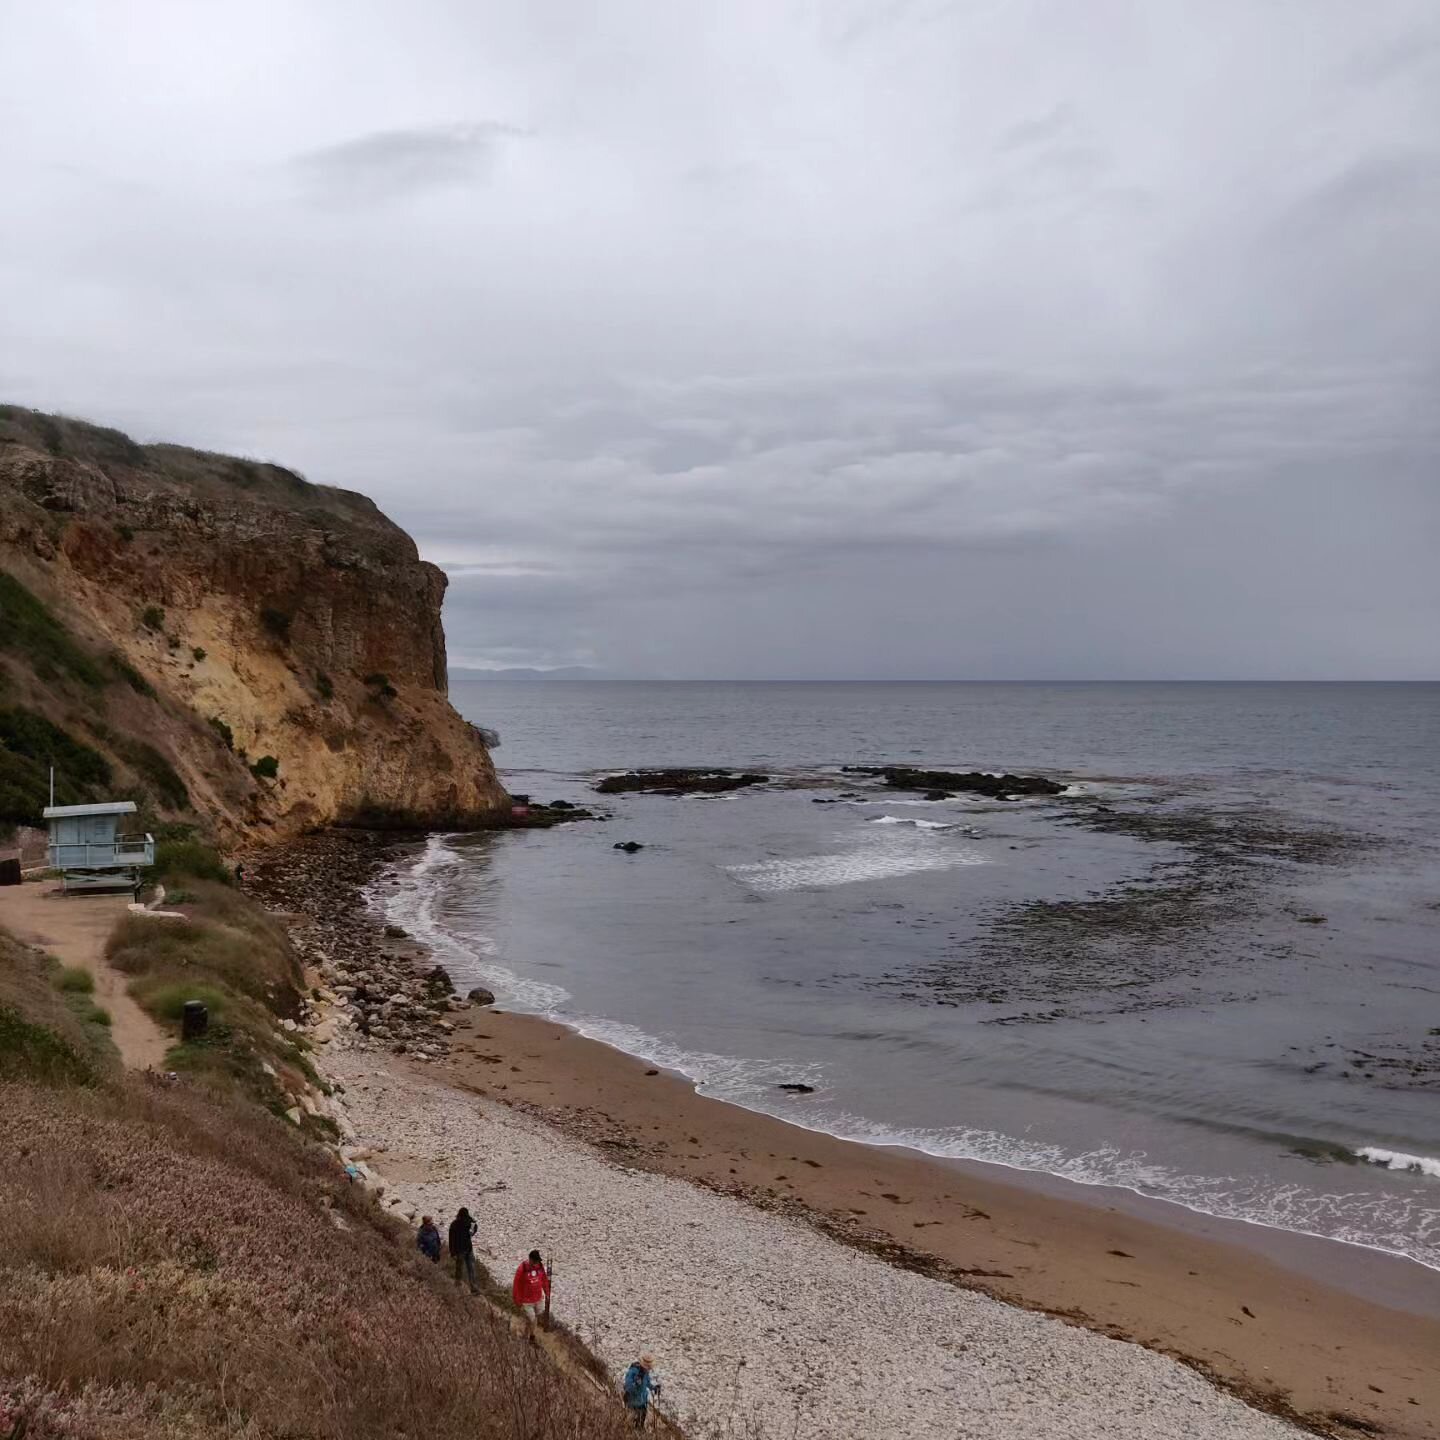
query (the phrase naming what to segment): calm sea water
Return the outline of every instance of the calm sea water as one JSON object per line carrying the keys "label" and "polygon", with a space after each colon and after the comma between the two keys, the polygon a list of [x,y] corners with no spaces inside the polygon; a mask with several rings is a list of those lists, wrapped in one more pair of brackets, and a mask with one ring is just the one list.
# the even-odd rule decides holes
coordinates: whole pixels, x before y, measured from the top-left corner
{"label": "calm sea water", "polygon": [[[382,883],[378,898],[392,918],[434,944],[457,979],[488,983],[512,1009],[529,1009],[693,1077],[705,1092],[843,1136],[1122,1186],[1200,1211],[1370,1245],[1440,1269],[1440,685],[1184,685],[465,683],[453,692],[461,713],[502,733],[497,759],[513,791],[584,802],[597,774],[635,766],[729,764],[765,771],[770,784],[716,798],[617,797],[601,802],[613,819],[538,832],[432,838]],[[1068,783],[1066,796],[1041,802],[924,801],[839,774],[842,764],[886,762],[1045,773]],[[776,1088],[796,1080],[816,1087],[802,1098]],[[612,848],[630,838],[647,847],[631,858]]]}

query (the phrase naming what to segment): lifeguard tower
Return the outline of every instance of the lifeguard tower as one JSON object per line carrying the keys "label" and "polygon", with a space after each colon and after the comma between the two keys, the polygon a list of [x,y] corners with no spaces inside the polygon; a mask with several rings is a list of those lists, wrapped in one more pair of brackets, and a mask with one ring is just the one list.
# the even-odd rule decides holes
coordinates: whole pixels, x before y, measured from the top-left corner
{"label": "lifeguard tower", "polygon": [[96,804],[47,807],[42,813],[49,826],[49,861],[51,868],[60,872],[64,892],[96,890],[137,889],[140,867],[154,864],[154,840],[150,834],[124,835],[118,833],[122,817],[135,814],[137,806],[131,800]]}

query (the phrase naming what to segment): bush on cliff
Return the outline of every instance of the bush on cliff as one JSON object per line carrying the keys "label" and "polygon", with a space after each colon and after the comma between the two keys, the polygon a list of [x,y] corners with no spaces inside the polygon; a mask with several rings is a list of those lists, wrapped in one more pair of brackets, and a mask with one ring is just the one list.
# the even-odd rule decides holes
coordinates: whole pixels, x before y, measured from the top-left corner
{"label": "bush on cliff", "polygon": [[229,868],[213,847],[190,836],[190,826],[174,827],[182,832],[172,836],[161,833],[157,838],[154,863],[144,875],[149,883],[187,878],[208,880],[229,886],[232,879]]}
{"label": "bush on cliff", "polygon": [[8,572],[0,571],[0,649],[23,657],[41,680],[54,680],[61,677],[72,679],[89,688],[97,689],[105,685],[105,677],[99,664],[75,642],[65,627],[38,598]]}
{"label": "bush on cliff", "polygon": [[14,707],[0,710],[0,826],[37,824],[50,795],[50,766],[55,766],[55,799],[58,804],[81,804],[98,798],[99,788],[109,782],[110,768],[104,757],[34,711]]}

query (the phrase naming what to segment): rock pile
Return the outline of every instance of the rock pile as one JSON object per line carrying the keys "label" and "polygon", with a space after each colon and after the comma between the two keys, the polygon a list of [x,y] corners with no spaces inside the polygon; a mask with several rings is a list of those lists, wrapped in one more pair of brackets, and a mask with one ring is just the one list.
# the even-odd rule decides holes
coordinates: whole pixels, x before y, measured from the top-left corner
{"label": "rock pile", "polygon": [[450,1012],[467,1009],[472,1001],[459,997],[444,966],[427,964],[428,952],[396,926],[382,926],[370,913],[363,891],[382,865],[398,853],[393,839],[362,831],[321,832],[251,859],[244,867],[245,888],[282,917],[314,985],[303,1018],[317,1040],[340,1050],[372,1046],[430,1061],[449,1052]]}

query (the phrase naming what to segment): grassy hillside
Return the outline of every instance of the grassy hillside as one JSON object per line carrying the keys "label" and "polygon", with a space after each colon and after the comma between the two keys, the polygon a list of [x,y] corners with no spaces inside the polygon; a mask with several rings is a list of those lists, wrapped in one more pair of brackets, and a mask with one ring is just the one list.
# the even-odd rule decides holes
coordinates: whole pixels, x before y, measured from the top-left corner
{"label": "grassy hillside", "polygon": [[191,920],[121,922],[111,956],[134,974],[133,991],[160,1019],[174,1020],[173,995],[206,994],[218,1018],[208,1047],[176,1047],[179,1083],[164,1085],[117,1069],[83,979],[0,935],[0,1293],[0,1437],[31,1440],[312,1440],[603,1440],[629,1433],[615,1402],[576,1366],[528,1343],[499,1306],[465,1296],[413,1249],[411,1238],[305,1129],[275,1115],[277,1091],[299,1085],[309,1062],[275,1020],[298,1001],[298,976],[282,932],[254,903],[216,883],[172,872]]}

